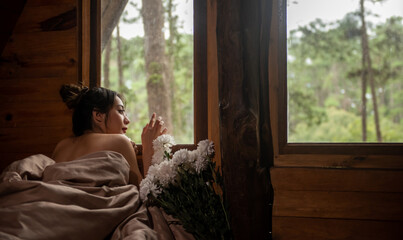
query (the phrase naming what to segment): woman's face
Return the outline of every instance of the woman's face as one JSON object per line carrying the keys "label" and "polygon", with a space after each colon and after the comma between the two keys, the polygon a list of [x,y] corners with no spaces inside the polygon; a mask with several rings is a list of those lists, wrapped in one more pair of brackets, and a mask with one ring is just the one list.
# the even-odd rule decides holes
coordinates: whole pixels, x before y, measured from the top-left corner
{"label": "woman's face", "polygon": [[125,108],[121,99],[117,96],[116,95],[113,107],[109,111],[107,120],[106,125],[106,133],[119,134],[125,134],[127,130],[127,126],[130,122],[130,121],[127,117],[125,110]]}

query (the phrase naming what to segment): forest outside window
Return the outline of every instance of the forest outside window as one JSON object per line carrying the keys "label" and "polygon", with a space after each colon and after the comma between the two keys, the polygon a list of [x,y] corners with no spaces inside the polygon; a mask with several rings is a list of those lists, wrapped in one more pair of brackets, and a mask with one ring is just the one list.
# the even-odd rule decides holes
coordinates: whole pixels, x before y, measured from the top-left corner
{"label": "forest outside window", "polygon": [[[119,10],[119,6],[115,8],[122,13],[111,32],[109,39],[102,39],[101,44],[102,57],[101,70],[101,86],[123,93],[126,101],[126,111],[131,122],[127,135],[136,142],[141,142],[140,136],[142,129],[149,120],[150,115],[154,112],[163,117],[166,126],[169,130],[169,134],[173,135],[178,144],[192,144],[204,136],[194,136],[199,131],[195,130],[194,121],[195,112],[198,104],[200,107],[200,101],[196,100],[193,91],[196,81],[204,81],[203,77],[199,74],[203,65],[197,66],[194,61],[203,46],[195,46],[199,35],[194,34],[202,24],[198,23],[197,13],[193,11],[193,0],[127,0],[121,1],[125,8]],[[112,4],[113,1],[103,0],[100,4]],[[102,31],[108,31],[106,24],[102,23]],[[101,11],[103,15],[107,6],[101,6]],[[107,34],[102,33],[102,37],[106,38]],[[100,20],[104,20],[104,15]]]}
{"label": "forest outside window", "polygon": [[275,14],[277,24],[275,32],[278,36],[278,53],[279,68],[277,78],[280,85],[279,92],[279,141],[280,153],[308,153],[323,152],[340,154],[363,153],[393,154],[402,152],[403,133],[403,63],[400,56],[403,49],[403,3],[399,0],[387,0],[381,1],[359,0],[326,1],[316,0],[281,0],[277,6],[279,15]]}
{"label": "forest outside window", "polygon": [[403,142],[403,73],[403,63],[400,55],[403,50],[403,3],[399,0],[389,0],[374,2],[366,0],[343,0],[331,1],[309,0],[296,0],[287,2],[287,72],[289,117],[288,118],[288,142]]}

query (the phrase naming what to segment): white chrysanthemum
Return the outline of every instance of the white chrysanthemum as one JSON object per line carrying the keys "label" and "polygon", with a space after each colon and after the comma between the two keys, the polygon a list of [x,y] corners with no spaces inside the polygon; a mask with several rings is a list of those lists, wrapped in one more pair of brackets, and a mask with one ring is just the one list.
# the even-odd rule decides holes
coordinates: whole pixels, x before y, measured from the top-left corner
{"label": "white chrysanthemum", "polygon": [[154,197],[157,197],[162,191],[154,182],[151,178],[146,178],[142,180],[140,184],[140,197],[142,201],[146,201],[148,199],[148,195],[151,193]]}
{"label": "white chrysanthemum", "polygon": [[173,137],[171,135],[165,134],[156,138],[153,142],[154,156],[153,154],[152,160],[152,164],[158,164],[162,162],[165,158],[166,157],[165,153],[171,153],[171,148],[174,144],[175,146],[175,141]]}
{"label": "white chrysanthemum", "polygon": [[154,150],[154,153],[152,157],[151,164],[158,164],[162,162],[163,161],[164,161],[165,154],[163,150],[161,149],[157,150]]}
{"label": "white chrysanthemum", "polygon": [[214,146],[213,142],[207,139],[202,141],[201,140],[198,144],[197,151],[201,156],[207,156],[211,157],[214,152]]}
{"label": "white chrysanthemum", "polygon": [[155,165],[151,165],[148,170],[148,172],[146,178],[153,179],[155,179],[158,171],[158,164],[153,164]]}
{"label": "white chrysanthemum", "polygon": [[194,163],[199,156],[200,155],[198,151],[196,150],[189,152],[189,158],[188,162],[193,163]]}
{"label": "white chrysanthemum", "polygon": [[185,162],[189,161],[189,151],[186,149],[181,149],[177,151],[176,151],[173,156],[171,161],[175,167],[177,167],[185,163]]}
{"label": "white chrysanthemum", "polygon": [[193,164],[194,168],[197,173],[201,173],[204,169],[205,170],[208,164],[209,158],[205,156],[201,156],[199,155],[195,162]]}
{"label": "white chrysanthemum", "polygon": [[[195,162],[199,156],[199,154],[197,150],[193,150],[195,151],[187,151],[186,158],[187,159],[182,159],[181,166],[184,170],[192,172],[195,172]],[[184,156],[182,155],[182,157],[186,157]],[[179,166],[178,164],[177,166]]]}
{"label": "white chrysanthemum", "polygon": [[158,170],[155,174],[156,179],[157,179],[162,186],[162,187],[166,187],[169,183],[173,183],[174,178],[175,178],[177,173],[171,161],[164,161],[157,165],[158,169]]}
{"label": "white chrysanthemum", "polygon": [[171,135],[165,134],[156,138],[153,142],[154,151],[155,150],[157,150],[162,149],[168,152],[170,152],[172,146],[176,144],[174,139]]}

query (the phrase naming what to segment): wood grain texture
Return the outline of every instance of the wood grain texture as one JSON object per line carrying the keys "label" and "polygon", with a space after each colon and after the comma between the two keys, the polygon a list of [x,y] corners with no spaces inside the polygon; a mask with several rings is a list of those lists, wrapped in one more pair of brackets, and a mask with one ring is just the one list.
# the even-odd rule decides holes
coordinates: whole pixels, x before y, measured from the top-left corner
{"label": "wood grain texture", "polygon": [[0,1],[0,57],[2,53],[2,52],[14,30],[15,25],[21,14],[24,7],[26,3],[26,0],[16,0],[14,1]]}
{"label": "wood grain texture", "polygon": [[23,105],[28,102],[38,102],[42,103],[51,102],[57,102],[62,103],[61,98],[59,94],[59,89],[63,83],[75,83],[70,78],[66,78],[63,76],[58,79],[54,77],[23,78],[13,79],[1,79],[0,90],[0,101],[6,104],[19,102],[22,106]]}
{"label": "wood grain texture", "polygon": [[[12,35],[10,42],[5,49],[2,56],[6,59],[16,55],[19,57],[20,61],[36,61],[44,63],[51,63],[56,60],[68,58],[68,54],[72,54],[70,58],[77,55],[70,50],[76,47],[76,29],[67,29],[69,30],[59,31],[33,32],[29,33],[17,33]],[[66,42],[61,46],[60,42]]]}
{"label": "wood grain texture", "polygon": [[1,143],[0,150],[0,166],[3,168],[11,162],[33,154],[43,153],[49,156],[58,142],[63,138],[71,135],[71,113],[66,109],[59,95],[59,89],[63,83],[76,83],[78,79],[80,57],[78,46],[79,42],[78,23],[77,19],[79,18],[77,0],[48,1],[44,0],[28,0],[0,57],[0,139]]}
{"label": "wood grain texture", "polygon": [[89,86],[90,84],[90,63],[91,41],[91,34],[90,28],[91,30],[91,21],[90,16],[91,12],[90,1],[81,1],[81,28],[79,29],[79,33],[81,37],[80,46],[78,46],[80,51],[81,63],[81,78],[79,81],[82,85]]}
{"label": "wood grain texture", "polygon": [[11,102],[7,104],[7,109],[0,109],[0,126],[5,128],[28,127],[44,127],[71,126],[71,116],[72,112],[68,110],[64,103],[59,100],[55,102],[36,102],[30,101],[25,103],[17,102]]}
{"label": "wood grain texture", "polygon": [[207,100],[208,110],[208,138],[214,142],[215,150],[215,158],[216,166],[221,168],[221,157],[220,132],[219,121],[218,88],[217,44],[216,28],[217,20],[217,2],[214,0],[208,0],[206,5],[207,17],[207,89],[208,95]]}
{"label": "wood grain texture", "polygon": [[29,153],[36,154],[48,152],[52,152],[57,143],[64,138],[72,135],[70,126],[61,126],[59,127],[29,127],[7,128],[0,128],[0,132],[1,152],[8,153]]}
{"label": "wood grain texture", "polygon": [[30,3],[29,4],[30,8],[35,7],[42,7],[57,6],[55,7],[62,5],[66,5],[75,6],[77,2],[76,1],[68,0],[60,0],[56,1],[52,0],[36,0],[32,1],[32,0],[28,2]]}
{"label": "wood grain texture", "polygon": [[195,11],[194,22],[195,29],[194,34],[194,104],[195,108],[194,115],[194,126],[196,126],[194,130],[195,143],[208,138],[208,133],[207,126],[208,128],[207,85],[207,16],[206,18],[207,10],[207,5],[206,1],[202,0],[194,0],[194,9],[198,9]]}
{"label": "wood grain texture", "polygon": [[275,191],[275,195],[273,207],[273,216],[304,217],[339,219],[376,220],[386,220],[403,221],[403,193],[364,192],[352,192],[308,191]]}
{"label": "wood grain texture", "polygon": [[270,126],[269,118],[264,116],[267,91],[264,91],[267,80],[267,71],[268,41],[260,41],[268,38],[267,21],[270,21],[271,1],[254,1],[250,2],[225,0],[217,2],[217,28],[218,78],[220,117],[221,157],[226,190],[232,218],[231,222],[235,239],[266,239],[270,233],[270,181],[268,169],[272,160],[271,143],[271,138],[263,133],[262,126]]}
{"label": "wood grain texture", "polygon": [[403,171],[398,171],[367,169],[334,169],[312,168],[271,168],[271,179],[275,190],[282,191],[302,191],[349,192],[374,192],[397,193],[403,193]]}
{"label": "wood grain texture", "polygon": [[14,34],[34,32],[42,32],[41,24],[47,21],[51,22],[53,20],[51,19],[58,20],[54,23],[63,23],[63,19],[59,18],[64,14],[69,13],[72,15],[67,19],[70,19],[71,23],[70,27],[65,30],[70,29],[77,26],[76,17],[74,20],[73,16],[75,15],[76,5],[71,2],[70,4],[66,4],[36,5],[32,4],[36,1],[28,1],[24,10],[15,27],[13,32]]}
{"label": "wood grain texture", "polygon": [[40,27],[42,31],[61,31],[73,28],[77,26],[77,10],[78,9],[74,8],[70,10],[69,10],[58,15],[41,22],[40,23]]}
{"label": "wood grain texture", "polygon": [[335,219],[306,218],[290,217],[273,217],[273,239],[278,240],[323,240],[327,239],[336,240],[399,240],[403,239],[403,233],[402,229],[403,223],[402,221],[367,221],[357,220]]}
{"label": "wood grain texture", "polygon": [[403,155],[371,155],[367,154],[361,155],[342,155],[320,154],[287,154],[285,155],[276,155],[274,165],[277,167],[309,167],[332,168],[355,169],[394,169],[399,170],[403,169]]}
{"label": "wood grain texture", "polygon": [[[273,239],[398,239],[402,235],[396,230],[403,226],[403,175],[403,171],[378,169],[341,169],[319,168],[283,168],[273,167],[271,171],[271,178],[274,189],[273,218]],[[374,235],[370,234],[371,230],[378,232]],[[319,224],[320,230],[314,224]],[[353,228],[349,224],[353,224]]]}

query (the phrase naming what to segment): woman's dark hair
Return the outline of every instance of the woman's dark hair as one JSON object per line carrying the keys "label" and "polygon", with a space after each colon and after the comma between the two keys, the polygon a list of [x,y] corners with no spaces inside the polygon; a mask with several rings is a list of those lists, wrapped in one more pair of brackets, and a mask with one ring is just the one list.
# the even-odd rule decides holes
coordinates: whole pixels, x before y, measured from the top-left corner
{"label": "woman's dark hair", "polygon": [[83,135],[86,130],[92,130],[92,115],[93,109],[101,113],[105,113],[107,119],[109,110],[112,108],[116,97],[117,96],[121,98],[121,96],[114,91],[105,88],[99,87],[95,87],[91,89],[72,84],[64,84],[61,88],[59,93],[65,103],[69,109],[73,109],[72,124],[73,122],[73,132],[75,136],[79,136]]}

